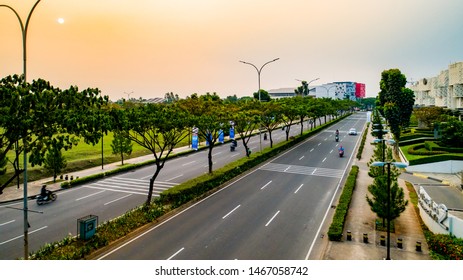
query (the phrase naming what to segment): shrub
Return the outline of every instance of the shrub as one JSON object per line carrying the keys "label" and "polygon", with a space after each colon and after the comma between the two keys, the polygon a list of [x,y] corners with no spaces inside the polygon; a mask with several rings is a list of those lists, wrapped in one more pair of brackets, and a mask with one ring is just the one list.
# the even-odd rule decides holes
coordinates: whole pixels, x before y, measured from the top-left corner
{"label": "shrub", "polygon": [[346,217],[347,215],[353,192],[355,188],[359,167],[355,165],[353,165],[345,184],[342,192],[334,215],[333,220],[329,228],[328,233],[329,240],[334,241],[340,241],[341,239]]}

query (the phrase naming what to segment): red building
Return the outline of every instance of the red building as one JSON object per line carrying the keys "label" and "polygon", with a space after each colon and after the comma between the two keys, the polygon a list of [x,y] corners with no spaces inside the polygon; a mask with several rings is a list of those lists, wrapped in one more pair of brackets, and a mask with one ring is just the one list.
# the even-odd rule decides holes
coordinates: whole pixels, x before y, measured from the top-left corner
{"label": "red building", "polygon": [[365,84],[361,83],[356,83],[355,86],[356,84],[355,93],[355,97],[358,98],[365,98]]}

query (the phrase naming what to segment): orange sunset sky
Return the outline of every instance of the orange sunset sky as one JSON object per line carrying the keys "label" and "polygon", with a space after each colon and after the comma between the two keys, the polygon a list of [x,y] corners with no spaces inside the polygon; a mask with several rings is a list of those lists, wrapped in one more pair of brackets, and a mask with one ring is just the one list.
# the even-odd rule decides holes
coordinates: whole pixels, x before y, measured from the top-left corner
{"label": "orange sunset sky", "polygon": [[[259,66],[275,58],[279,60],[265,66],[261,75],[261,88],[268,90],[278,88],[299,86],[297,79],[309,81],[320,77],[313,85],[339,81],[365,82],[367,97],[377,96],[381,71],[398,67],[410,81],[437,75],[451,63],[463,60],[463,0],[350,0],[232,0],[171,0],[167,1],[149,0],[81,0],[77,1],[59,0],[42,0],[32,15],[27,37],[28,59],[28,80],[42,78],[63,89],[75,84],[81,89],[89,87],[98,88],[112,100],[129,97],[136,98],[163,97],[167,91],[183,97],[196,93],[217,92],[222,98],[230,95],[249,96],[258,89],[257,72],[253,67],[238,62],[243,60]],[[22,43],[19,21],[11,10],[0,6],[0,77],[22,73]],[[25,22],[29,11],[37,0],[0,0],[0,4],[9,5],[17,11]]]}

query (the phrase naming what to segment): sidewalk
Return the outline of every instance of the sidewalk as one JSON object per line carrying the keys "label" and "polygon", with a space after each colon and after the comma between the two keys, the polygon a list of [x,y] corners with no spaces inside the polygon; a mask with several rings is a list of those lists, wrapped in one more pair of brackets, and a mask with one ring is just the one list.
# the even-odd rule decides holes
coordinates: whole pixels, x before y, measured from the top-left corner
{"label": "sidewalk", "polygon": [[[344,229],[343,240],[339,242],[328,241],[322,259],[327,260],[381,260],[386,258],[387,252],[387,247],[380,244],[381,235],[387,236],[385,232],[380,232],[375,230],[375,222],[376,214],[372,212],[366,200],[366,195],[371,196],[367,188],[373,182],[372,178],[368,176],[368,168],[367,164],[373,154],[374,146],[371,144],[373,140],[373,136],[368,132],[361,160],[355,159],[353,164],[359,166],[359,173],[357,179],[357,183],[349,209],[346,222]],[[395,222],[395,232],[391,232],[390,237],[390,256],[392,260],[430,260],[428,248],[419,221],[418,216],[413,208],[413,206],[410,201],[406,209]],[[399,185],[404,189],[405,199],[409,200],[409,193],[406,187],[404,180],[398,179]],[[352,240],[348,242],[346,238],[348,229],[351,232]],[[398,238],[402,239],[403,248],[399,249],[397,243]],[[421,242],[421,252],[416,251],[416,246],[417,242]],[[364,234],[367,234],[368,239],[368,243],[364,243]]]}

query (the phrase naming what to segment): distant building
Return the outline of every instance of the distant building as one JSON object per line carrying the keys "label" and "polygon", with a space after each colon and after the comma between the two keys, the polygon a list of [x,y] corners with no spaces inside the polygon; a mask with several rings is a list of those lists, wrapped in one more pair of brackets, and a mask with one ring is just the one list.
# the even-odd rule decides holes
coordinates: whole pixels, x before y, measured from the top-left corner
{"label": "distant building", "polygon": [[443,70],[435,77],[422,78],[410,86],[410,89],[413,90],[415,97],[415,106],[437,106],[452,109],[458,109],[463,108],[463,62],[458,62],[449,65],[448,69]]}
{"label": "distant building", "polygon": [[[351,82],[334,82],[328,84],[309,86],[309,96],[317,98],[347,99],[354,100],[365,97],[365,84],[361,83]],[[269,90],[268,92],[271,98],[276,99],[289,97],[293,97],[296,95],[295,92],[296,87],[289,87],[287,88],[282,88]]]}

